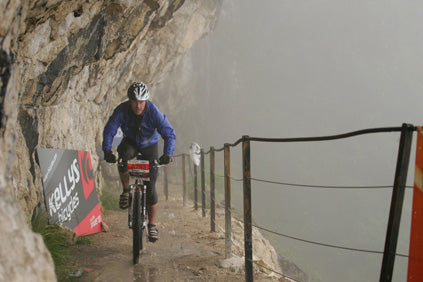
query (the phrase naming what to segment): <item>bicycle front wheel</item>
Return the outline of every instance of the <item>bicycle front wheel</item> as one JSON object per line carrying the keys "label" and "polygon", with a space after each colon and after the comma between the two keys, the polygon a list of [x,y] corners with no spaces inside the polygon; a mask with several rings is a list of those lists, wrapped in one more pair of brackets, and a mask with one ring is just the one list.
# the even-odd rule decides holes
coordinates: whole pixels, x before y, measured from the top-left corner
{"label": "bicycle front wheel", "polygon": [[134,194],[133,211],[133,219],[132,223],[133,237],[133,263],[136,264],[139,262],[139,257],[140,251],[142,248],[142,230],[141,209],[141,192],[136,190]]}

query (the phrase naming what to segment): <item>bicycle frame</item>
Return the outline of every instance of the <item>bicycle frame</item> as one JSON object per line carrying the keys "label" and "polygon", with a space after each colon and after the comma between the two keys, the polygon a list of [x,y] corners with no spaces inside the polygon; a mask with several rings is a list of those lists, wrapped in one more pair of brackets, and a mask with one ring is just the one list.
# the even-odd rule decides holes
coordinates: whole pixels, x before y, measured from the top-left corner
{"label": "bicycle frame", "polygon": [[133,263],[137,264],[139,260],[139,252],[144,249],[143,242],[143,236],[144,230],[148,232],[146,216],[146,187],[144,180],[149,182],[149,171],[150,173],[149,161],[141,160],[132,160],[127,163],[130,176],[135,177],[135,183],[129,186],[130,192],[130,201],[128,211],[128,225],[133,231]]}
{"label": "bicycle frame", "polygon": [[[135,183],[130,185],[129,184],[130,198],[128,212],[128,227],[133,230],[133,263],[136,264],[139,262],[139,257],[140,251],[144,249],[143,242],[143,234],[145,230],[147,237],[148,235],[146,201],[146,186],[144,181],[150,181],[150,162],[146,160],[141,160],[142,156],[138,153],[137,159],[127,161],[127,166],[130,176],[135,177]],[[159,165],[156,159],[151,167],[158,168],[165,165]],[[122,164],[121,158],[118,163]]]}

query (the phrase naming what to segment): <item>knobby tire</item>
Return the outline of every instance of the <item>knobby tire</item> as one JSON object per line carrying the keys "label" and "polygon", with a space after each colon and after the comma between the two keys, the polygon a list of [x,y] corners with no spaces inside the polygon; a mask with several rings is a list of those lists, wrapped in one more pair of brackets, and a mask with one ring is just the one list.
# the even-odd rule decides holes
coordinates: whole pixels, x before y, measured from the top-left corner
{"label": "knobby tire", "polygon": [[133,210],[133,220],[132,224],[133,236],[133,263],[136,264],[140,261],[139,260],[140,251],[142,248],[142,232],[141,205],[141,198],[140,196],[141,192],[139,191],[135,191],[134,195]]}

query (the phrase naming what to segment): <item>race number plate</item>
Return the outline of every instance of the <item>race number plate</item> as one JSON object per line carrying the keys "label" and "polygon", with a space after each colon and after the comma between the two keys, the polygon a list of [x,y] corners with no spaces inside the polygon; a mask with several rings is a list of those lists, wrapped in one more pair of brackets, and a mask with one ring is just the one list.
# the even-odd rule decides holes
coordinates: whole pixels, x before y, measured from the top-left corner
{"label": "race number plate", "polygon": [[145,160],[131,160],[129,161],[128,162],[128,168],[129,172],[133,174],[137,174],[142,175],[143,180],[146,181],[150,181],[149,174],[150,171],[149,166],[149,161]]}

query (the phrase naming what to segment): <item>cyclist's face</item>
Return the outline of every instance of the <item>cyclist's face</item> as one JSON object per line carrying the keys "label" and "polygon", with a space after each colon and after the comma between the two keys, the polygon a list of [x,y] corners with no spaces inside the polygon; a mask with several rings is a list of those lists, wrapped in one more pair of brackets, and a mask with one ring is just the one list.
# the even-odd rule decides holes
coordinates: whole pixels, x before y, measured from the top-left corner
{"label": "cyclist's face", "polygon": [[147,101],[130,100],[130,102],[131,108],[135,115],[141,115],[143,112],[147,103]]}

